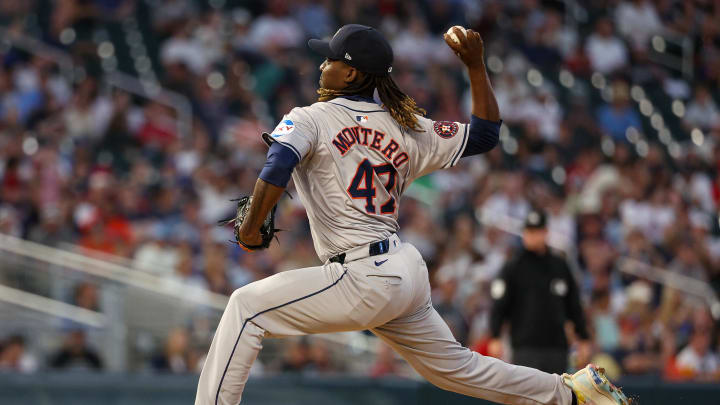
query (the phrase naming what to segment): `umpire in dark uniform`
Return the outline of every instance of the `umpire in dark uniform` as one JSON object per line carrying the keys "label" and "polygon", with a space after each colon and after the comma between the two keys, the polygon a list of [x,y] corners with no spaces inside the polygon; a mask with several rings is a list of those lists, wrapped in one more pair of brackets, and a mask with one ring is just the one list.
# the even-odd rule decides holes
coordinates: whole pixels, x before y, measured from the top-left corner
{"label": "umpire in dark uniform", "polygon": [[491,355],[499,356],[502,352],[499,338],[503,324],[509,322],[514,364],[536,368],[546,372],[562,374],[568,367],[568,344],[565,331],[565,322],[569,320],[573,322],[576,333],[581,340],[579,351],[580,357],[588,357],[590,350],[589,337],[581,304],[577,284],[564,258],[552,252],[546,243],[547,235],[545,214],[539,210],[531,210],[526,219],[523,234],[523,247],[519,254],[506,264],[499,276],[491,285],[491,294],[493,301],[490,323],[492,336],[489,349]]}

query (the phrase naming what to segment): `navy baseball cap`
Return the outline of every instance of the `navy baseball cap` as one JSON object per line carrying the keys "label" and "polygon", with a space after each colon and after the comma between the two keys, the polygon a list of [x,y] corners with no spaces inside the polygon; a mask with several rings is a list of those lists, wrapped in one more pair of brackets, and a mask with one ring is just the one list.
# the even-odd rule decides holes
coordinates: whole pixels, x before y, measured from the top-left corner
{"label": "navy baseball cap", "polygon": [[391,46],[381,33],[372,27],[356,24],[349,24],[340,28],[329,41],[314,39],[308,40],[308,45],[312,50],[329,59],[340,60],[362,72],[383,76],[388,74],[392,71],[393,53]]}
{"label": "navy baseball cap", "polygon": [[528,214],[525,220],[524,229],[542,229],[546,228],[547,221],[545,213],[541,210],[533,209]]}

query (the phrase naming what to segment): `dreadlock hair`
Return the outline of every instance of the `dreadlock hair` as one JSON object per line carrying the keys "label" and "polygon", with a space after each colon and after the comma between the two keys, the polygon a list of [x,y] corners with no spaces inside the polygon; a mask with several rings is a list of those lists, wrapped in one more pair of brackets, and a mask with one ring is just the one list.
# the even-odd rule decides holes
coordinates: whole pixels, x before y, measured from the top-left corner
{"label": "dreadlock hair", "polygon": [[402,92],[389,74],[384,76],[369,74],[364,74],[361,79],[355,81],[345,88],[340,90],[333,90],[322,88],[318,89],[319,101],[327,101],[339,96],[350,95],[358,95],[371,94],[376,89],[385,109],[389,112],[393,119],[405,130],[412,130],[420,132],[425,131],[420,127],[416,114],[423,116],[427,113],[425,110],[417,106],[414,99]]}

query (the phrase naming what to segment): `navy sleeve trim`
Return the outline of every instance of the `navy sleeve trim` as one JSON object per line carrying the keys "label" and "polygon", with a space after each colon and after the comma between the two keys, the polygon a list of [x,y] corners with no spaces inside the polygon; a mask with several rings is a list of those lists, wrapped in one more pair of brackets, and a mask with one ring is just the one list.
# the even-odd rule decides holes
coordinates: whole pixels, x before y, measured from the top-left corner
{"label": "navy sleeve trim", "polygon": [[267,160],[259,176],[259,178],[269,183],[279,187],[286,187],[290,179],[294,167],[298,164],[299,160],[295,152],[283,144],[276,142],[271,145],[267,155]]}
{"label": "navy sleeve trim", "polygon": [[499,131],[502,124],[502,120],[498,122],[489,121],[472,115],[470,126],[468,143],[461,157],[467,157],[487,152],[493,149],[499,142]]}
{"label": "navy sleeve trim", "polygon": [[469,125],[465,125],[465,129],[463,133],[463,138],[462,143],[460,147],[453,157],[452,159],[449,167],[451,167],[455,166],[461,155],[462,152],[464,157],[464,153],[463,151],[467,148],[468,138],[468,129]]}
{"label": "navy sleeve trim", "polygon": [[298,161],[302,159],[302,156],[298,150],[291,144],[285,142],[277,141],[275,143],[285,146],[285,147],[291,149],[293,153],[294,152],[298,159]]}

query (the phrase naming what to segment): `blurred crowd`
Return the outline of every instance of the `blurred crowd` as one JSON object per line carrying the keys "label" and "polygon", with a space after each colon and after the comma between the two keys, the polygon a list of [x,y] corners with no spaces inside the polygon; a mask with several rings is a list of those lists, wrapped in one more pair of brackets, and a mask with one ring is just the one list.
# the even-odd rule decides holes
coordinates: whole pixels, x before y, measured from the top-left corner
{"label": "blurred crowd", "polygon": [[[280,240],[265,252],[248,254],[228,243],[232,230],[215,224],[233,213],[231,199],[250,193],[266,155],[258,134],[273,127],[290,108],[315,102],[320,60],[305,46],[307,38],[331,36],[343,23],[375,25],[389,38],[395,50],[394,79],[435,120],[469,121],[469,93],[462,66],[442,40],[442,33],[455,24],[478,30],[484,38],[487,62],[504,121],[500,145],[485,156],[461,160],[459,166],[416,181],[400,204],[401,238],[418,246],[432,273],[434,304],[461,342],[483,353],[488,339],[489,285],[519,244],[511,232],[534,205],[548,211],[552,246],[564,252],[576,271],[593,336],[594,360],[618,375],[655,375],[674,380],[720,380],[718,325],[704,300],[622,270],[626,263],[639,263],[716,286],[720,285],[720,228],[717,215],[720,193],[720,2],[711,0],[553,1],[529,0],[304,0],[300,1],[86,0],[0,0],[0,23],[8,35],[22,34],[63,49],[79,68],[71,81],[51,58],[2,43],[0,51],[0,232],[67,249],[70,245],[125,258],[138,269],[227,295],[237,288],[280,271],[318,264],[302,204],[297,198],[284,200],[279,211]],[[76,363],[99,369],[103,363],[79,331],[72,331],[58,353],[26,358],[23,336],[0,336],[0,369],[27,371]],[[298,340],[287,343],[282,361],[266,365],[265,371],[342,372],[344,359],[331,357],[321,341]],[[197,371],[208,340],[197,345],[189,328],[179,327],[148,361],[151,368],[175,372]],[[178,112],[162,100],[121,92],[105,79],[118,69],[137,77],[149,88],[158,85],[187,97],[194,113],[191,128],[178,127]],[[398,372],[391,352],[384,346],[369,373],[376,376]],[[135,28],[133,46],[125,57],[111,27]]]}

